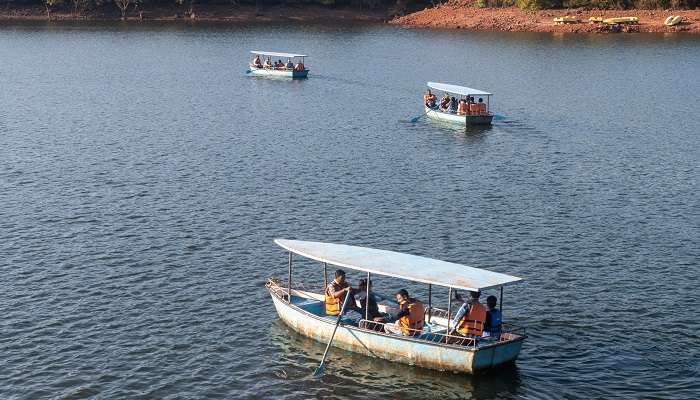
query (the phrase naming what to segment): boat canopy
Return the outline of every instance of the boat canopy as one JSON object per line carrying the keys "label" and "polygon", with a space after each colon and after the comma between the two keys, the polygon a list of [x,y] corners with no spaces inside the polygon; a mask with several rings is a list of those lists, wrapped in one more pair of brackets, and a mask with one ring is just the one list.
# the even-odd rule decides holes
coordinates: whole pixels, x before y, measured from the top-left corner
{"label": "boat canopy", "polygon": [[260,51],[254,50],[250,52],[253,54],[270,56],[286,58],[303,57],[308,57],[307,55],[290,53],[276,52]]}
{"label": "boat canopy", "polygon": [[523,280],[517,277],[449,262],[418,256],[390,251],[348,245],[318,242],[281,239],[275,239],[276,244],[293,253],[318,261],[338,266],[360,271],[446,287],[475,291],[511,284]]}
{"label": "boat canopy", "polygon": [[467,96],[475,95],[476,96],[491,96],[492,94],[487,92],[476,89],[461,86],[442,83],[428,82],[427,84],[429,88],[441,91]]}

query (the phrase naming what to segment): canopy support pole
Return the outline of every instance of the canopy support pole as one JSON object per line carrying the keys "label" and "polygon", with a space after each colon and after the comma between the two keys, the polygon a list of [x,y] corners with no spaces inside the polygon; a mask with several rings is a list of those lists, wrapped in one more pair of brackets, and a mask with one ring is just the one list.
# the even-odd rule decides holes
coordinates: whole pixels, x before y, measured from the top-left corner
{"label": "canopy support pole", "polygon": [[291,250],[288,254],[288,303],[291,304],[291,296],[292,276],[292,253]]}
{"label": "canopy support pole", "polygon": [[449,336],[450,332],[450,329],[452,301],[452,296],[453,290],[450,286],[449,291],[448,304],[447,323],[447,333]]}
{"label": "canopy support pole", "polygon": [[490,96],[486,96],[487,98],[487,112],[490,112]]}
{"label": "canopy support pole", "polygon": [[499,309],[501,314],[501,322],[503,318],[502,314],[503,304],[503,286],[501,286],[500,289],[500,290]]}
{"label": "canopy support pole", "polygon": [[327,277],[327,263],[324,262],[323,264],[324,282],[324,296],[326,291],[328,286]]}
{"label": "canopy support pole", "polygon": [[428,284],[428,318],[427,318],[429,323],[431,322],[432,306],[432,284]]}
{"label": "canopy support pole", "polygon": [[370,272],[367,272],[367,281],[366,290],[365,309],[365,320],[368,320],[369,303],[370,289]]}

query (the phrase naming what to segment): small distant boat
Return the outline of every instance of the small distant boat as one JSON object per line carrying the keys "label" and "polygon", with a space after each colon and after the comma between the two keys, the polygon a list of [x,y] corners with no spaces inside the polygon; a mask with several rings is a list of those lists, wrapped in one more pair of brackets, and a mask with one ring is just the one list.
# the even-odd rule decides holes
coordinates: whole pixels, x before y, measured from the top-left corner
{"label": "small distant boat", "polygon": [[622,24],[638,24],[639,22],[639,18],[637,17],[617,17],[613,18],[608,18],[601,21],[605,24],[611,25]]}
{"label": "small distant boat", "polygon": [[681,16],[669,16],[664,22],[665,25],[670,26],[674,26],[679,24],[683,21],[683,17]]}
{"label": "small distant boat", "polygon": [[579,23],[580,21],[577,17],[573,16],[563,16],[561,17],[555,17],[552,21],[556,24],[562,24]]}
{"label": "small distant boat", "polygon": [[[339,244],[296,240],[276,239],[275,243],[288,251],[288,279],[285,283],[271,277],[266,285],[280,319],[287,325],[304,336],[326,343],[333,337],[332,345],[353,352],[397,362],[443,371],[469,373],[516,361],[526,337],[524,328],[502,323],[501,333],[495,336],[482,337],[473,335],[465,336],[455,335],[451,320],[457,306],[452,301],[454,290],[480,291],[495,290],[501,294],[498,302],[502,307],[503,287],[521,281],[518,277],[424,257],[384,250]],[[346,316],[329,315],[324,293],[317,292],[299,282],[292,286],[292,254],[319,262],[324,274],[324,287],[327,287],[327,264],[365,273],[368,281],[377,276],[386,276],[394,280],[403,279],[427,286],[427,305],[419,328],[407,330],[408,335],[389,333],[384,329],[385,323],[373,321],[367,314],[358,321]],[[432,301],[434,287],[449,288],[447,310],[434,307]],[[389,312],[389,307],[379,303],[379,312]],[[304,262],[303,274],[308,275],[310,263]],[[333,332],[337,322],[339,323],[337,333]]]}
{"label": "small distant boat", "polygon": [[[252,54],[256,55],[256,58],[260,58],[260,64],[249,63],[249,70],[246,72],[252,75],[297,78],[307,78],[309,70],[305,67],[304,60],[307,55],[302,54],[259,51],[251,51]],[[274,58],[280,59],[284,65],[275,67],[273,63],[275,62]],[[291,64],[291,68],[286,65],[288,60]],[[269,60],[270,64],[266,65]]]}
{"label": "small distant boat", "polygon": [[490,98],[493,94],[476,89],[443,83],[429,82],[427,84],[428,88],[449,94],[459,96],[458,100],[471,97],[475,97],[481,100],[485,98],[486,102],[479,101],[467,104],[468,108],[466,112],[460,113],[441,110],[438,105],[431,107],[427,104],[424,104],[426,116],[433,119],[457,123],[464,125],[490,125],[493,119],[493,115],[489,110]]}
{"label": "small distant boat", "polygon": [[602,23],[604,19],[603,17],[591,17],[587,20],[591,23]]}

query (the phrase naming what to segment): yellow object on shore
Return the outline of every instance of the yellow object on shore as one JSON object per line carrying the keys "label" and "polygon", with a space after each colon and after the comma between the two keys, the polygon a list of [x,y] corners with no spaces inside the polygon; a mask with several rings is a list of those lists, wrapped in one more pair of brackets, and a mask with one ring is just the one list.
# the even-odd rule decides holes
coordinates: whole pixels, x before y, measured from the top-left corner
{"label": "yellow object on shore", "polygon": [[590,23],[602,23],[604,18],[602,17],[591,17],[588,19]]}
{"label": "yellow object on shore", "polygon": [[638,24],[639,22],[639,18],[637,17],[617,17],[615,18],[608,18],[603,20],[602,22],[606,24],[612,25],[617,24]]}
{"label": "yellow object on shore", "polygon": [[683,21],[683,17],[681,16],[670,16],[665,20],[664,24],[668,26],[673,26],[677,25]]}
{"label": "yellow object on shore", "polygon": [[555,17],[553,20],[555,24],[575,23],[579,23],[580,22],[578,18],[574,16],[564,16],[562,17]]}

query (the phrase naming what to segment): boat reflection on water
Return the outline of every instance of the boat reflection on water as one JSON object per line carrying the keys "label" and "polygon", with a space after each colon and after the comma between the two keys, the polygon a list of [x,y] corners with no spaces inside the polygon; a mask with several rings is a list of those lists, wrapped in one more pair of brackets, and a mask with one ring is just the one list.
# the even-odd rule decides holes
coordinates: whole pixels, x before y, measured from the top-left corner
{"label": "boat reflection on water", "polygon": [[339,397],[356,395],[358,389],[375,391],[381,397],[404,394],[409,390],[417,397],[425,397],[445,399],[480,398],[508,397],[517,394],[521,385],[521,378],[517,364],[511,363],[495,368],[479,372],[472,375],[438,371],[396,363],[343,350],[334,347],[328,355],[326,375],[320,382],[310,377],[324,353],[325,345],[298,333],[286,326],[280,319],[271,324],[270,337],[274,345],[280,348],[277,375],[292,380],[309,380],[310,385],[322,387],[332,384],[333,388],[332,394]]}

